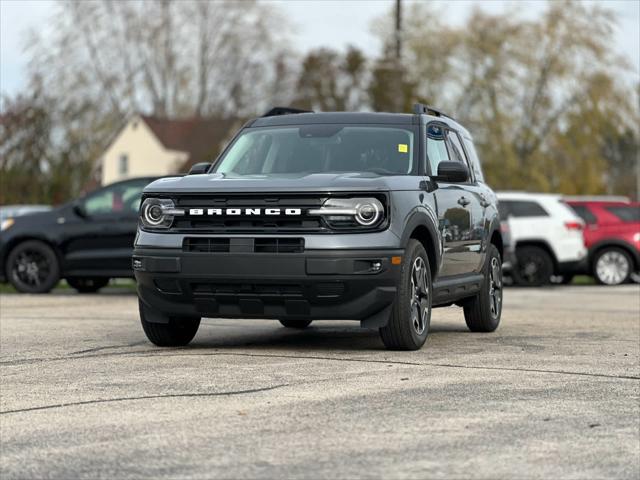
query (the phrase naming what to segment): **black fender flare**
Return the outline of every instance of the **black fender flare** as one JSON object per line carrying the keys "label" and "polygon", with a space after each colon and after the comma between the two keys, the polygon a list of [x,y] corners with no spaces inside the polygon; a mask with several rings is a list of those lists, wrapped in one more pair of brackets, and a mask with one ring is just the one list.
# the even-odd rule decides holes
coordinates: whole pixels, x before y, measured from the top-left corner
{"label": "black fender flare", "polygon": [[499,235],[503,235],[501,233],[500,219],[497,215],[492,218],[489,224],[487,231],[488,233],[486,237],[486,241],[483,247],[484,251],[487,250],[493,236],[496,231]]}
{"label": "black fender flare", "polygon": [[402,247],[406,247],[414,231],[419,227],[426,228],[429,235],[432,247],[431,251],[434,261],[433,271],[438,272],[441,268],[443,249],[442,237],[437,227],[437,215],[426,208],[422,207],[417,207],[408,214],[404,227],[403,232],[400,238]]}

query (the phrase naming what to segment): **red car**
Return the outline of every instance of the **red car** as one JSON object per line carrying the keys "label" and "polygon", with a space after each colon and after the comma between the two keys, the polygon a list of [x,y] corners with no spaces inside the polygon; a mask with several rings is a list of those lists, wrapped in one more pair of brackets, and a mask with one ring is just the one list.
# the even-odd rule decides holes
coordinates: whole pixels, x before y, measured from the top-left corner
{"label": "red car", "polygon": [[586,273],[595,277],[596,281],[601,284],[612,285],[618,285],[626,282],[634,272],[640,271],[640,203],[625,201],[621,199],[567,199],[566,201],[585,222],[584,237],[586,246],[590,252],[586,272],[575,273]]}

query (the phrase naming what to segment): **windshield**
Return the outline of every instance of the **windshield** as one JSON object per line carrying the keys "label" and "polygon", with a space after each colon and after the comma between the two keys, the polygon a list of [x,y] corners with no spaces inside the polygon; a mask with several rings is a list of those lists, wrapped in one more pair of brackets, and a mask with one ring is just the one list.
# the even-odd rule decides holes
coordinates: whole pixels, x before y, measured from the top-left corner
{"label": "windshield", "polygon": [[248,129],[242,133],[216,165],[213,171],[230,176],[325,173],[334,172],[368,172],[379,175],[406,175],[414,170],[414,135],[412,130],[398,127],[315,124],[314,125],[277,127]]}

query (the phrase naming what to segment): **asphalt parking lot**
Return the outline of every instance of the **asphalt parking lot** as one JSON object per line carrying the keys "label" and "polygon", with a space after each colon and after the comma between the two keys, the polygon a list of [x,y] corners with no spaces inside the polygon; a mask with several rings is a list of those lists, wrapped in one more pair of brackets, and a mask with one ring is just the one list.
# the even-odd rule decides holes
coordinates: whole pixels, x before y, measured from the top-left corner
{"label": "asphalt parking lot", "polygon": [[160,349],[148,344],[138,323],[136,296],[111,292],[88,296],[66,293],[38,296],[0,295],[1,404],[0,409],[0,478],[105,478],[178,477],[264,478],[375,477],[394,478],[457,477],[492,478],[639,478],[640,469],[640,285],[613,288],[572,286],[544,289],[507,289],[502,326],[493,334],[468,333],[460,309],[452,308],[435,310],[427,346],[419,352],[390,352],[383,349],[377,334],[347,322],[319,322],[305,331],[289,331],[270,321],[205,320],[190,348]]}

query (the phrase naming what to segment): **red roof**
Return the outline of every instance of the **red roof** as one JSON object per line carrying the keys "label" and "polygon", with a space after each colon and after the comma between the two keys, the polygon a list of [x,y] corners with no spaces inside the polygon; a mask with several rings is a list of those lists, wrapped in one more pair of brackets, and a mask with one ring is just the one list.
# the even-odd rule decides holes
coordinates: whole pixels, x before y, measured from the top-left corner
{"label": "red roof", "polygon": [[189,158],[180,171],[187,171],[190,166],[199,162],[213,161],[234,132],[240,125],[238,119],[232,118],[223,119],[215,118],[167,119],[141,115],[143,120],[166,149],[188,152]]}

